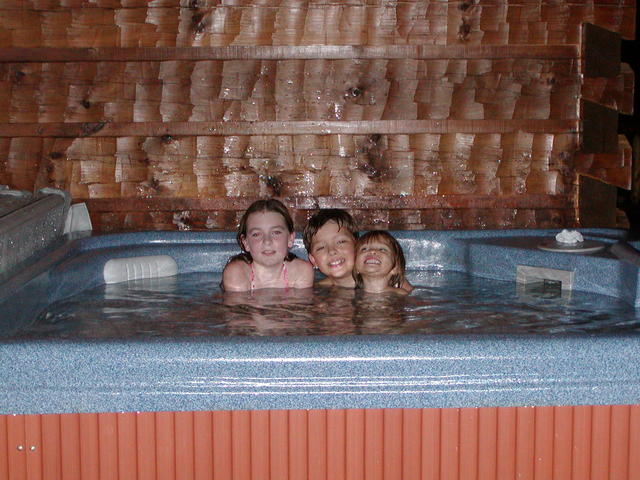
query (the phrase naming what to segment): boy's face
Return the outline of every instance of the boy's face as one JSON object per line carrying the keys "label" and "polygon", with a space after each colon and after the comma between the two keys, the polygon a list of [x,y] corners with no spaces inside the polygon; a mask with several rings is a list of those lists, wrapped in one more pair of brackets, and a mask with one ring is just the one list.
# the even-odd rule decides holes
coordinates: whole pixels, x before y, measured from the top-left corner
{"label": "boy's face", "polygon": [[332,278],[336,284],[340,285],[341,280],[346,284],[353,284],[352,273],[355,256],[354,249],[355,243],[355,239],[348,229],[339,227],[337,223],[333,221],[329,221],[320,228],[313,237],[309,254],[309,259],[314,266],[318,267],[321,272],[328,277]]}

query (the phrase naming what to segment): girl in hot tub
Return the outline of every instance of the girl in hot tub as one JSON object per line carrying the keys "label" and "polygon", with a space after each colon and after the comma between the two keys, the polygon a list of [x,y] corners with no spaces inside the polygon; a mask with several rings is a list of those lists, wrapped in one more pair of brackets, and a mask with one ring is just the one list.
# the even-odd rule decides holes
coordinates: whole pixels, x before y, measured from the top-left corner
{"label": "girl in hot tub", "polygon": [[356,256],[353,273],[357,288],[362,288],[365,292],[380,293],[387,292],[405,295],[410,292],[401,287],[406,284],[405,279],[405,258],[401,247],[397,240],[388,232],[383,230],[369,231],[358,238],[355,245],[355,252]]}
{"label": "girl in hot tub", "polygon": [[312,265],[308,262],[297,257],[289,251],[295,238],[293,221],[285,205],[275,198],[255,201],[246,211],[240,221],[236,238],[242,252],[232,257],[227,263],[223,271],[221,286],[226,291],[238,292],[269,288],[309,288],[313,286],[314,275]]}

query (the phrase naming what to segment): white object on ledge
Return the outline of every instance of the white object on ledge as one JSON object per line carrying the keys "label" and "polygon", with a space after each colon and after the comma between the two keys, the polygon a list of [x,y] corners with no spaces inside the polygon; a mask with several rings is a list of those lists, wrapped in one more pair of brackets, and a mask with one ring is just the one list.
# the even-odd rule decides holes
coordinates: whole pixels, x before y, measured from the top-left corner
{"label": "white object on ledge", "polygon": [[92,231],[92,224],[87,207],[85,203],[79,203],[70,205],[65,222],[63,234],[85,231]]}
{"label": "white object on ledge", "polygon": [[580,232],[573,230],[564,229],[552,239],[544,239],[538,246],[539,249],[553,252],[570,253],[585,254],[599,252],[605,248],[606,244],[600,241],[594,240],[585,240]]}
{"label": "white object on ledge", "polygon": [[106,284],[120,283],[126,281],[173,276],[178,273],[178,269],[176,261],[171,257],[167,255],[156,255],[150,256],[131,257],[111,259],[104,264],[103,273],[104,280]]}
{"label": "white object on ledge", "polygon": [[555,236],[556,241],[562,244],[575,245],[579,243],[583,242],[584,239],[581,233],[575,230],[570,230],[564,229]]}

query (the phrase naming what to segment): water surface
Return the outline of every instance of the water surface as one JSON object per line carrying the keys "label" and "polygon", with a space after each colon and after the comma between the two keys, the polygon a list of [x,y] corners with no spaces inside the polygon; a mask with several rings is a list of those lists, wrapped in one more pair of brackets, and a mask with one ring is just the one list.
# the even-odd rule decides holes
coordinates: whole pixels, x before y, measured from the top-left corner
{"label": "water surface", "polygon": [[310,335],[486,333],[529,333],[624,332],[640,330],[640,311],[612,297],[576,292],[562,294],[552,286],[537,285],[526,289],[512,282],[496,281],[454,272],[411,272],[408,277],[416,287],[413,293],[407,296],[369,294],[348,289],[262,290],[251,293],[222,293],[219,288],[220,275],[207,273],[185,274],[174,277],[103,285],[51,305],[41,313],[32,326],[20,332],[19,337],[90,338],[97,339],[196,336],[262,335]]}

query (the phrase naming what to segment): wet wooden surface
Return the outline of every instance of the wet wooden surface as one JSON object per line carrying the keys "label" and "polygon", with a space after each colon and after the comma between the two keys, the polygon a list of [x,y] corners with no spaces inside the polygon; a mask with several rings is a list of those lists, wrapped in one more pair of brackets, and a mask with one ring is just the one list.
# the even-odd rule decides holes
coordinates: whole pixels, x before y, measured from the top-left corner
{"label": "wet wooden surface", "polygon": [[299,226],[317,206],[348,208],[359,215],[363,228],[553,228],[577,223],[578,175],[587,175],[624,188],[629,182],[628,150],[612,129],[618,112],[630,113],[633,103],[633,72],[615,56],[615,43],[635,36],[635,1],[585,2],[404,1],[392,4],[379,0],[285,2],[189,0],[19,0],[0,0],[0,121],[0,183],[29,191],[48,186],[69,189],[75,201],[87,201],[97,230],[175,229],[234,229],[238,207],[264,195],[289,198]]}

